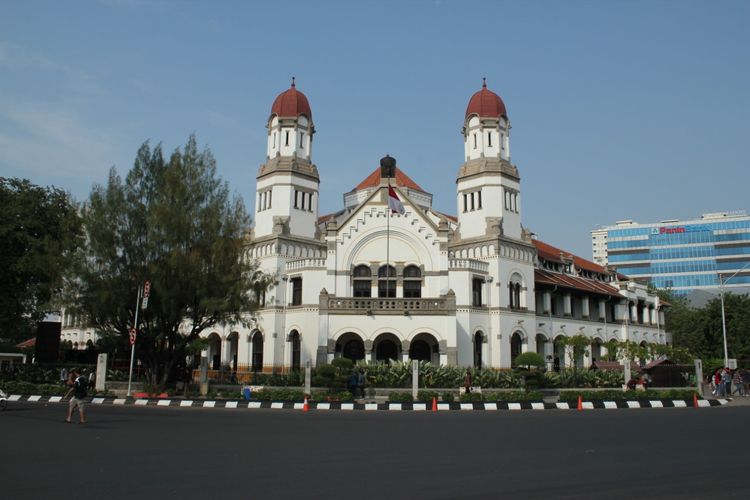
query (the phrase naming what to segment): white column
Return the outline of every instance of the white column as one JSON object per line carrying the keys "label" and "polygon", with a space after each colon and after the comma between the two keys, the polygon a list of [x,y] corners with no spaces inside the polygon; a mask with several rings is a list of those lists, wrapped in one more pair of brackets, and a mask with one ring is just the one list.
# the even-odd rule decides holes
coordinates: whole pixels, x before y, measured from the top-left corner
{"label": "white column", "polygon": [[569,293],[565,293],[563,297],[563,301],[564,309],[563,311],[564,315],[569,316],[571,315],[571,294]]}
{"label": "white column", "polygon": [[582,316],[585,318],[589,318],[590,314],[589,298],[588,296],[584,296],[582,300]]}

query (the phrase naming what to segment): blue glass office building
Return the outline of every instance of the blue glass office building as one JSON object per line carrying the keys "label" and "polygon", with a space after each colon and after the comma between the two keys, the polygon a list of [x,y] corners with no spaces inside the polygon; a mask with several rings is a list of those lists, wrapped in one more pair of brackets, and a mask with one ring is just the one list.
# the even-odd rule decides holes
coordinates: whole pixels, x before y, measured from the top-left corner
{"label": "blue glass office building", "polygon": [[750,218],[745,211],[704,214],[700,219],[686,221],[670,220],[652,224],[639,224],[632,221],[624,221],[592,231],[592,244],[595,262],[616,267],[619,272],[630,277],[648,281],[658,288],[669,288],[679,294],[686,294],[697,289],[717,289],[721,280],[725,280],[727,292],[737,288],[747,289],[750,285]]}

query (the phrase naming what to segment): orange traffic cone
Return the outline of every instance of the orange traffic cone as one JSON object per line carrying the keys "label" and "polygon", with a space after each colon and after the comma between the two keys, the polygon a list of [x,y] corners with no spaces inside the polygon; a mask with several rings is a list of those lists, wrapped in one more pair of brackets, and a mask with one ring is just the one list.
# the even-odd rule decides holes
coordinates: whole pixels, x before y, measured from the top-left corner
{"label": "orange traffic cone", "polygon": [[303,412],[308,412],[309,410],[308,398],[305,394],[303,408]]}
{"label": "orange traffic cone", "polygon": [[582,396],[579,395],[577,406],[577,410],[581,411],[583,410],[582,401]]}
{"label": "orange traffic cone", "polygon": [[697,395],[698,394],[694,393],[693,400],[693,404],[694,408],[699,408],[698,400]]}
{"label": "orange traffic cone", "polygon": [[436,397],[433,397],[432,406],[432,410],[433,412],[437,412],[437,402]]}

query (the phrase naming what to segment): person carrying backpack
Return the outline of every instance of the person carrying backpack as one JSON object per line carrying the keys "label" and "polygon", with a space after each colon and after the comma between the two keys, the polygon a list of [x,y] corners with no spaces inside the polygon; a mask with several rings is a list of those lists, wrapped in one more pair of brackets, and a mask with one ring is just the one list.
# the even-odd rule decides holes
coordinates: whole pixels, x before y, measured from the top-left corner
{"label": "person carrying backpack", "polygon": [[72,392],[73,396],[70,398],[68,413],[65,423],[72,423],[72,416],[75,410],[78,409],[79,415],[79,424],[85,424],[86,422],[84,408],[84,400],[87,396],[88,380],[85,376],[80,374],[77,370],[72,371],[73,377],[73,382],[69,384],[70,388],[65,397],[68,397]]}

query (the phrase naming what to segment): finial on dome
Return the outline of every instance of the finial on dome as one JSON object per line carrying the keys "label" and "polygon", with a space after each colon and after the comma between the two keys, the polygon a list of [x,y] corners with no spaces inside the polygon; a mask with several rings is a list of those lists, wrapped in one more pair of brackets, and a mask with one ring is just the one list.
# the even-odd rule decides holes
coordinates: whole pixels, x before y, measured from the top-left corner
{"label": "finial on dome", "polygon": [[292,76],[292,80],[291,87],[294,88],[296,87],[295,82],[295,78],[296,77]]}
{"label": "finial on dome", "polygon": [[483,79],[483,83],[482,87],[486,89],[487,88],[486,81],[486,77],[481,78]]}

